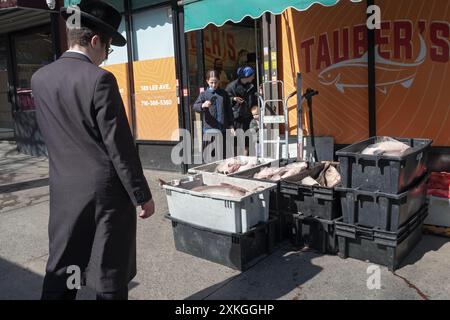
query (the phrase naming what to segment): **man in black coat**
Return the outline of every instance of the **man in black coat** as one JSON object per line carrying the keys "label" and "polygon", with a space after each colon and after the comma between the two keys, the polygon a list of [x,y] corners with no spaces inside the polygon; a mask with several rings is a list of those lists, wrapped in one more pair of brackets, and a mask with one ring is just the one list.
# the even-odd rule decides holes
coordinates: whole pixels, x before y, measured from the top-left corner
{"label": "man in black coat", "polygon": [[[75,299],[77,291],[70,284],[74,266],[84,273],[89,263],[89,279],[94,279],[98,299],[128,299],[128,284],[136,274],[136,206],[142,206],[141,218],[149,218],[154,212],[154,204],[133,139],[115,77],[98,66],[108,57],[110,44],[122,46],[127,42],[117,31],[122,16],[116,9],[100,1],[85,0],[80,3],[81,25],[68,28],[69,49],[59,60],[38,70],[32,78],[32,88],[36,106],[37,121],[47,146],[49,157],[50,200],[49,237],[49,254],[43,288],[42,299]],[[66,20],[71,16],[70,9],[62,8],[61,13]]]}

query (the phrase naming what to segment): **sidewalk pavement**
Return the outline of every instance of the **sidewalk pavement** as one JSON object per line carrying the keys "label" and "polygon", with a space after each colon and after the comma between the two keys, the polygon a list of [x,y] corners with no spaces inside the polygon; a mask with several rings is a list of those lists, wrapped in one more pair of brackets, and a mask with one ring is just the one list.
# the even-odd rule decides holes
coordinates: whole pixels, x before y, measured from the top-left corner
{"label": "sidewalk pavement", "polygon": [[[327,255],[297,251],[286,242],[279,246],[275,252],[264,258],[246,272],[241,272],[176,251],[174,245],[171,223],[163,217],[168,211],[165,195],[159,188],[157,178],[169,180],[181,177],[179,173],[146,170],[145,173],[155,198],[157,209],[156,213],[151,219],[138,221],[138,274],[130,285],[130,299],[227,299],[236,300],[259,299],[263,300],[280,299],[296,300],[311,299],[450,299],[450,239],[427,235],[407,258],[402,268],[393,273],[381,266],[381,289],[369,290],[366,285],[368,277],[367,270],[370,263]],[[48,176],[48,162],[46,158],[31,157],[17,153],[12,142],[0,142],[0,299],[39,299],[48,251],[47,227],[49,199]],[[78,299],[95,299],[95,293],[86,286],[78,295]]]}

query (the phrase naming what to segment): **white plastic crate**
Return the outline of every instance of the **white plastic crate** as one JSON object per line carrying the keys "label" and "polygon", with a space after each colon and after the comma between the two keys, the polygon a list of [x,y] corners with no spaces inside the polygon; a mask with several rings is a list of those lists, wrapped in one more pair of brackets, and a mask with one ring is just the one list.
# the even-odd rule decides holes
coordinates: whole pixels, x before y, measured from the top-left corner
{"label": "white plastic crate", "polygon": [[[164,186],[166,193],[170,215],[174,218],[193,224],[220,231],[235,233],[242,233],[246,232],[259,223],[268,221],[269,215],[269,211],[270,191],[276,188],[276,183],[255,181],[229,177],[223,175],[211,174],[198,174],[178,180],[174,180],[169,184]],[[232,197],[209,195],[201,192],[191,191],[193,188],[204,185],[219,185],[222,183],[231,184],[249,190],[253,190],[259,187],[263,188],[242,197]]]}

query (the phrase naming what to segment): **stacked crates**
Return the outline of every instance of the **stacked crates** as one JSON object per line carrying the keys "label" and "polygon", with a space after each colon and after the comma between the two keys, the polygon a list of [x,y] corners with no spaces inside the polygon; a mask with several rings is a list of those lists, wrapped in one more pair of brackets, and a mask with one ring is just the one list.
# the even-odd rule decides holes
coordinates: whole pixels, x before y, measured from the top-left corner
{"label": "stacked crates", "polygon": [[387,266],[391,270],[397,269],[403,260],[421,239],[423,222],[427,214],[426,199],[427,183],[427,162],[429,149],[432,141],[425,139],[396,139],[412,147],[399,156],[367,155],[361,153],[365,148],[377,142],[379,138],[374,137],[340,150],[336,153],[339,159],[341,169],[342,187],[338,188],[342,211],[342,218],[336,222],[336,233],[339,244],[339,255],[344,258],[350,257]]}
{"label": "stacked crates", "polygon": [[[316,180],[325,167],[325,163],[308,163],[308,168],[297,175],[277,182],[277,187],[272,191],[270,203],[271,203],[271,215],[277,218],[278,223],[277,234],[276,238],[278,243],[285,240],[290,240],[293,245],[310,248],[323,253],[335,254],[338,248],[337,239],[335,235],[335,220],[341,216],[340,198],[335,188],[331,188],[320,186],[311,186],[302,184],[302,180],[309,176]],[[233,177],[259,181],[252,177],[263,168],[255,168],[243,173],[233,174]],[[271,166],[282,167],[296,161],[292,159],[283,159],[272,163]],[[338,163],[331,164],[337,169],[339,169]],[[267,182],[267,180],[258,180],[260,181]]]}
{"label": "stacked crates", "polygon": [[[260,172],[264,167],[256,167],[249,170],[230,175],[232,177],[266,183],[271,182],[277,185],[271,192],[270,199],[270,215],[276,217],[278,222],[277,233],[276,238],[279,243],[287,238],[291,238],[292,231],[292,227],[294,223],[294,212],[290,212],[286,210],[287,206],[287,202],[282,191],[281,192],[284,181],[275,181],[254,178],[255,174]],[[309,175],[311,171],[316,171],[319,167],[323,167],[323,164],[312,164],[308,163],[308,169],[290,178],[295,181],[300,181],[304,178]],[[295,159],[280,159],[272,161],[268,167],[274,167],[276,168],[283,167],[298,161]]]}
{"label": "stacked crates", "polygon": [[[275,183],[243,180],[213,172],[218,163],[197,167],[191,172],[196,174],[172,181],[164,186],[168,202],[169,214],[165,217],[171,221],[174,239],[175,248],[179,251],[242,271],[247,269],[264,256],[272,252],[275,246],[276,230],[278,225],[277,218],[269,217],[270,198],[276,185]],[[216,194],[208,194],[197,187],[208,186],[219,187],[231,185],[251,192],[241,196]],[[268,165],[268,162],[259,161],[258,167]]]}
{"label": "stacked crates", "polygon": [[[338,248],[337,239],[335,235],[335,222],[341,215],[340,199],[335,187],[311,186],[302,184],[301,180],[287,179],[281,182],[280,191],[282,198],[282,213],[280,216],[288,220],[285,231],[288,237],[295,246],[303,248],[308,248],[324,254],[336,254]],[[304,174],[316,180],[325,167],[325,163],[321,163],[313,166]],[[333,163],[332,165],[339,171],[339,163]]]}

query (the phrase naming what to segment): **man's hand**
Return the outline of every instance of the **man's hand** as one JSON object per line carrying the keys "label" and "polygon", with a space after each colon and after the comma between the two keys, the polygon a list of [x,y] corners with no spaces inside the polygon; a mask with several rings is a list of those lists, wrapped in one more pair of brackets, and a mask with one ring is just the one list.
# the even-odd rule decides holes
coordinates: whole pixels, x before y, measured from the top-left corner
{"label": "man's hand", "polygon": [[153,215],[155,211],[155,204],[153,199],[149,201],[141,206],[142,210],[142,211],[139,215],[140,218],[145,219],[146,219]]}
{"label": "man's hand", "polygon": [[211,101],[206,101],[202,104],[202,108],[205,109],[210,108],[212,104]]}
{"label": "man's hand", "polygon": [[239,104],[241,104],[245,101],[240,97],[234,97],[233,100],[234,101],[238,103]]}

